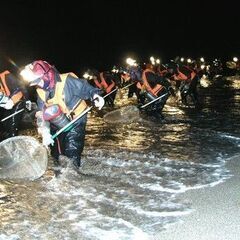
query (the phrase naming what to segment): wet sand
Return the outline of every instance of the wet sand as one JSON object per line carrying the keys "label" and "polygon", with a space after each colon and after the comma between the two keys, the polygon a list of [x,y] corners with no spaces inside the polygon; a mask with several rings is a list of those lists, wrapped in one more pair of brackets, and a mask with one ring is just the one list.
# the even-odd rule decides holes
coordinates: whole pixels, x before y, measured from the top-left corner
{"label": "wet sand", "polygon": [[228,160],[226,165],[233,176],[224,182],[212,187],[206,187],[201,189],[189,190],[181,196],[185,202],[189,202],[191,205],[194,211],[188,215],[182,217],[180,222],[168,226],[168,228],[164,231],[159,233],[154,239],[169,240],[236,240],[240,239],[240,155]]}

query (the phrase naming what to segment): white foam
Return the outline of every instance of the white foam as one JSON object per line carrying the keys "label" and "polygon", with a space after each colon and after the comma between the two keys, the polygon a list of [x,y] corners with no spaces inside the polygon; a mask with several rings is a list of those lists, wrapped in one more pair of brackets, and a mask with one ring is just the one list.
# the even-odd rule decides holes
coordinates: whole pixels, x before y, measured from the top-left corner
{"label": "white foam", "polygon": [[126,206],[126,208],[137,213],[139,215],[144,215],[148,217],[166,217],[175,216],[173,217],[185,215],[190,213],[193,210],[188,209],[183,211],[165,211],[161,212],[155,211],[146,211],[141,208],[142,207],[132,206]]}
{"label": "white foam", "polygon": [[150,183],[152,184],[141,184],[139,185],[140,187],[154,191],[164,192],[173,193],[182,193],[188,190],[189,189],[191,189],[183,185],[178,189],[169,188],[163,187],[157,183],[156,184]]}
{"label": "white foam", "polygon": [[228,134],[224,134],[222,133],[219,135],[222,137],[231,139],[239,141],[240,139],[240,137],[233,136]]}
{"label": "white foam", "polygon": [[[135,240],[148,240],[149,238],[147,234],[145,233],[139,228],[135,226],[131,223],[122,219],[123,218],[116,218],[104,217],[99,215],[92,218],[92,221],[83,221],[71,224],[76,230],[86,230],[86,231],[85,235],[94,239],[103,240],[109,239],[114,240],[128,239]],[[97,226],[93,223],[101,221],[102,225],[106,227],[106,229],[97,227]],[[109,224],[112,225],[111,230],[109,230]],[[120,225],[122,226],[122,228],[116,227]]]}
{"label": "white foam", "polygon": [[16,234],[6,235],[4,234],[0,234],[0,240],[20,240],[21,238]]}

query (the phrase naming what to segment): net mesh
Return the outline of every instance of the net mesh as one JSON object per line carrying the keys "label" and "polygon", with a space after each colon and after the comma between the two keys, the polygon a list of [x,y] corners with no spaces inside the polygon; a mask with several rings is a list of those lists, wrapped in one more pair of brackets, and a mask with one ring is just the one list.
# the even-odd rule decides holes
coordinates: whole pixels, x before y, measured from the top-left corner
{"label": "net mesh", "polygon": [[43,175],[47,168],[48,160],[48,156],[47,151],[35,138],[28,136],[19,136],[15,137],[9,138],[0,143],[0,179],[28,179],[33,180],[38,178]]}
{"label": "net mesh", "polygon": [[138,120],[140,116],[139,109],[135,106],[131,106],[133,105],[129,106],[121,107],[121,108],[110,112],[104,115],[104,120],[105,122],[114,123],[127,123],[132,122]]}

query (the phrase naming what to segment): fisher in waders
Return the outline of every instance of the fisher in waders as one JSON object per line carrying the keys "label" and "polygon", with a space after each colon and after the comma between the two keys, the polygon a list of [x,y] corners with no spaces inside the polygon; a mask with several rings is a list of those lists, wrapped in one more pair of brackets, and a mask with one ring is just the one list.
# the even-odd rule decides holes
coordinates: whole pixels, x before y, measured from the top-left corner
{"label": "fisher in waders", "polygon": [[161,119],[163,118],[162,114],[162,110],[168,98],[171,94],[175,97],[175,94],[170,82],[164,77],[162,77],[156,74],[152,69],[148,68],[144,70],[137,66],[132,66],[128,70],[132,80],[137,81],[137,85],[140,90],[140,94],[142,94],[143,95],[145,99],[145,103],[139,106],[140,110],[142,110],[146,111],[148,115],[152,116],[157,119]]}
{"label": "fisher in waders", "polygon": [[114,107],[114,103],[116,96],[117,91],[112,91],[117,88],[117,82],[115,77],[110,71],[106,71],[100,72],[98,70],[94,69],[88,69],[85,74],[84,73],[86,79],[88,80],[91,85],[101,90],[101,95],[103,96],[111,92],[113,92],[105,98],[105,102],[107,106],[112,107]]}
{"label": "fisher in waders", "polygon": [[10,137],[13,137],[18,135],[19,126],[21,122],[23,115],[23,111],[25,107],[25,93],[23,85],[21,85],[20,80],[12,73],[7,70],[0,74],[0,141],[1,141]]}
{"label": "fisher in waders", "polygon": [[[60,154],[66,156],[72,160],[73,165],[78,169],[81,165],[81,154],[84,147],[85,135],[85,131],[87,120],[87,114],[82,114],[87,108],[86,100],[90,100],[99,110],[104,106],[105,101],[100,95],[100,90],[90,85],[86,80],[78,78],[74,73],[68,73],[60,74],[56,68],[45,61],[38,60],[29,64],[22,70],[21,75],[30,82],[30,86],[35,86],[38,96],[37,103],[39,111],[36,113],[38,132],[42,137],[42,142],[46,147],[50,145],[51,151],[51,155],[58,160]],[[70,126],[62,132],[55,139],[54,134],[66,126]],[[72,125],[71,122],[75,122]]]}
{"label": "fisher in waders", "polygon": [[176,87],[180,94],[180,99],[183,105],[187,106],[193,104],[195,107],[199,105],[199,101],[197,87],[199,83],[199,76],[197,72],[189,66],[184,65],[180,65],[173,62],[167,64],[168,74],[169,79],[176,82]]}

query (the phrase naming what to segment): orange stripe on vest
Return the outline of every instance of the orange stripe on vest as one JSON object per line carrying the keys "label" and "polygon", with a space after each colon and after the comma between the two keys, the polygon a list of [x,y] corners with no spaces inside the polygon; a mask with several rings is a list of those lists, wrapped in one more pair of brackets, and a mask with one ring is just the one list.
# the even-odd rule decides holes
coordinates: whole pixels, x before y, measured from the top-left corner
{"label": "orange stripe on vest", "polygon": [[104,88],[106,92],[107,93],[111,92],[111,91],[115,85],[115,82],[112,81],[112,83],[108,85],[103,75],[103,71],[101,74],[100,72],[100,76],[102,85]]}
{"label": "orange stripe on vest", "polygon": [[65,74],[60,74],[61,79],[62,81],[56,83],[56,88],[54,97],[46,101],[46,91],[40,88],[36,88],[38,89],[36,90],[39,96],[44,102],[47,107],[52,105],[54,104],[58,104],[60,107],[63,113],[64,113],[69,116],[70,116],[70,111],[73,116],[73,119],[77,117],[79,115],[86,109],[87,105],[85,101],[83,100],[79,103],[75,110],[71,112],[71,110],[66,106],[63,92],[66,80],[68,75],[70,75],[76,78],[78,77],[73,73],[67,73]]}
{"label": "orange stripe on vest", "polygon": [[[0,85],[0,91],[4,93],[5,95],[9,97],[11,94],[11,93],[7,85],[6,80],[6,75],[10,74],[11,73],[7,70],[1,73],[0,74],[1,81],[0,83],[3,83],[1,84]],[[11,97],[12,102],[13,100],[14,105],[22,99],[23,95],[24,94],[20,91],[18,92],[12,96]]]}

